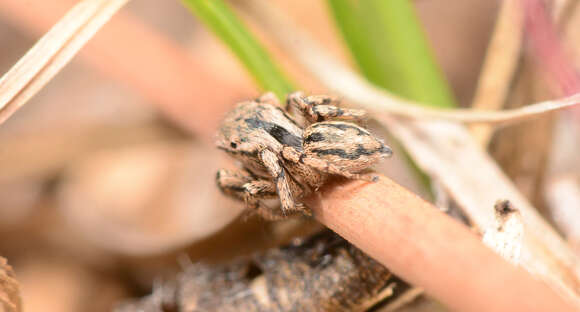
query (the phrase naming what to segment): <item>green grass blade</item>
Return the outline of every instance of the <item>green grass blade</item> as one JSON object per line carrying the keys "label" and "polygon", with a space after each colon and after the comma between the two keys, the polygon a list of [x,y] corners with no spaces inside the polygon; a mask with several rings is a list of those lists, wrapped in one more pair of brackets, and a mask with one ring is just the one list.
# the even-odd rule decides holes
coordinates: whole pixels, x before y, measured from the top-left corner
{"label": "green grass blade", "polygon": [[221,0],[183,0],[184,4],[228,46],[245,66],[261,88],[267,91],[272,91],[281,99],[285,98],[286,94],[294,90],[292,83],[286,77],[278,67],[274,63],[267,52],[247,29],[247,28],[229,7]]}
{"label": "green grass blade", "polygon": [[[454,107],[456,104],[446,80],[435,61],[411,2],[407,0],[327,0],[336,23],[341,32],[346,43],[362,72],[369,81],[394,93],[435,107]],[[431,183],[429,177],[421,172],[408,156],[409,163],[415,170],[421,180],[428,189]]]}
{"label": "green grass blade", "polygon": [[367,41],[371,39],[365,35],[365,28],[361,25],[360,20],[358,6],[354,1],[346,0],[327,1],[331,7],[331,11],[336,21],[341,21],[337,25],[343,36],[359,68],[367,79],[376,84],[382,86],[387,85],[388,76],[386,76],[382,67],[373,66],[380,61],[380,57],[376,52],[372,45]]}
{"label": "green grass blade", "polygon": [[435,61],[411,2],[407,0],[327,0],[339,28],[347,44],[363,73],[372,82],[392,92],[410,99],[440,107],[452,107],[456,105],[447,83]]}

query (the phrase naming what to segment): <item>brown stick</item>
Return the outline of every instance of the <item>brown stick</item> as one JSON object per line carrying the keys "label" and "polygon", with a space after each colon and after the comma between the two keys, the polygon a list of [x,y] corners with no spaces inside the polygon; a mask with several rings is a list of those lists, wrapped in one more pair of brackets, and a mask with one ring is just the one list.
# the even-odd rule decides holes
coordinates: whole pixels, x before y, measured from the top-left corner
{"label": "brown stick", "polygon": [[313,210],[315,217],[321,222],[379,261],[409,283],[424,288],[426,292],[456,311],[577,311],[571,302],[567,302],[554,291],[521,269],[511,265],[481,243],[480,239],[472,232],[411,192],[383,176],[377,184],[360,181],[348,181],[327,186],[315,196],[308,198],[306,202]]}

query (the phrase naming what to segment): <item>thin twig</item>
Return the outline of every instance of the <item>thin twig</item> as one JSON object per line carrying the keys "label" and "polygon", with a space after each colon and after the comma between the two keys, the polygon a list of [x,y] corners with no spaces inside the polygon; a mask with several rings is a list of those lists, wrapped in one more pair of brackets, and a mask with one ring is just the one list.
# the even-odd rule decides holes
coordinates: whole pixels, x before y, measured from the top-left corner
{"label": "thin twig", "polygon": [[50,81],[95,34],[128,0],[84,0],[76,5],[15,64],[0,80],[0,124],[6,120]]}

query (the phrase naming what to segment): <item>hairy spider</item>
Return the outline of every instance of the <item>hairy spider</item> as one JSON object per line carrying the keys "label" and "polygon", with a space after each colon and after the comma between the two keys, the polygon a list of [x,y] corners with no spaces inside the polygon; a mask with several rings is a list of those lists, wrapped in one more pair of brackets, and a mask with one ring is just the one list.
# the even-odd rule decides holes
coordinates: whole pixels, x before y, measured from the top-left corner
{"label": "hairy spider", "polygon": [[[323,95],[307,96],[300,92],[288,94],[285,111],[273,93],[268,93],[255,100],[242,102],[226,115],[218,134],[217,146],[241,162],[243,168],[238,170],[219,170],[216,177],[218,186],[226,194],[245,201],[249,210],[271,220],[281,219],[299,212],[309,214],[310,210],[301,203],[300,199],[318,189],[327,179],[329,175],[338,175],[353,179],[362,179],[374,181],[378,177],[360,173],[385,157],[391,156],[392,152],[390,148],[360,125],[367,115],[363,110],[340,108],[335,98]],[[281,209],[268,207],[260,199],[275,198],[280,197]],[[288,112],[294,112],[294,117],[290,116]]]}

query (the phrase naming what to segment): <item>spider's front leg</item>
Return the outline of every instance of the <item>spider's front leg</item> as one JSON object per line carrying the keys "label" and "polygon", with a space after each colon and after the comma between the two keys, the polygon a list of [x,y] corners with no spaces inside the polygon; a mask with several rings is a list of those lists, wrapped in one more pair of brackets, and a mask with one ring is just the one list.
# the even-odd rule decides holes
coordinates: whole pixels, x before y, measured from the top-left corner
{"label": "spider's front leg", "polygon": [[288,218],[277,208],[273,209],[261,202],[261,199],[274,198],[277,196],[276,191],[276,186],[272,181],[257,179],[244,170],[234,170],[222,169],[217,172],[216,178],[216,182],[221,191],[225,194],[237,199],[242,200],[246,203],[247,215],[257,214],[261,216],[265,219],[273,221]]}
{"label": "spider's front leg", "polygon": [[340,101],[335,97],[320,95],[305,96],[302,92],[298,91],[288,95],[287,100],[287,105],[289,110],[297,110],[307,119],[309,123],[313,123],[330,120],[336,120],[349,121],[357,123],[363,123],[367,117],[365,110],[343,108],[337,107]]}
{"label": "spider's front leg", "polygon": [[291,213],[299,212],[310,215],[310,211],[301,203],[296,202],[295,196],[302,193],[302,189],[292,178],[286,169],[284,168],[283,163],[276,153],[268,149],[264,149],[259,154],[260,158],[272,177],[274,178],[277,192],[280,198],[282,213],[286,214]]}
{"label": "spider's front leg", "polygon": [[275,186],[271,181],[254,178],[249,172],[240,169],[236,170],[220,169],[216,175],[216,182],[221,191],[225,194],[237,199],[245,201],[248,208],[255,209],[260,203],[260,199],[272,198],[276,197],[276,191]]}

